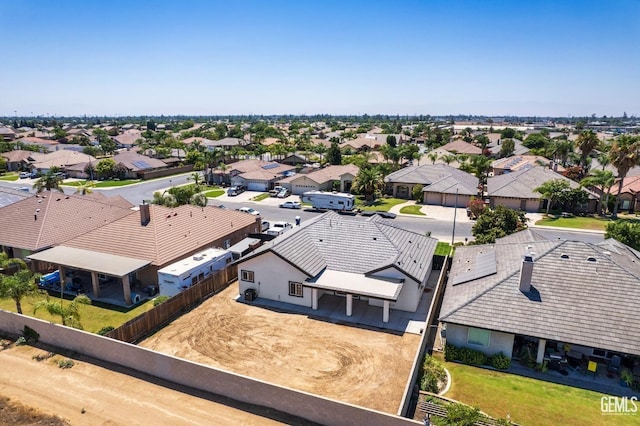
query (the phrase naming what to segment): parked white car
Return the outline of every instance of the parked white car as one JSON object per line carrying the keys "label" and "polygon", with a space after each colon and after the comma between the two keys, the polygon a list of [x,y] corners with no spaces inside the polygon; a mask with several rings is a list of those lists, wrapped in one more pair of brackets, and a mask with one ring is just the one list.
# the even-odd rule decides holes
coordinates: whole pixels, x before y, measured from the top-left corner
{"label": "parked white car", "polygon": [[246,213],[248,213],[254,215],[260,215],[260,212],[253,209],[254,208],[247,207],[243,207],[236,210]]}
{"label": "parked white car", "polygon": [[280,208],[299,209],[301,208],[301,204],[299,202],[295,201],[287,201],[285,202],[280,204],[279,206]]}
{"label": "parked white car", "polygon": [[19,173],[19,177],[20,179],[29,178],[31,177],[31,173],[29,172],[24,171]]}

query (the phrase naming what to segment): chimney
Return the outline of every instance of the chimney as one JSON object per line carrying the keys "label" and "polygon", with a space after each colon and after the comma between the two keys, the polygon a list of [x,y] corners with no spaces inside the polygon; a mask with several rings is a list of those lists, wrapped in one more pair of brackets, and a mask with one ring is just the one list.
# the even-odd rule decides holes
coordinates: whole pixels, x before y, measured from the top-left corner
{"label": "chimney", "polygon": [[534,262],[533,255],[528,251],[523,257],[523,261],[521,267],[519,284],[519,288],[521,292],[528,293],[531,288],[531,284],[533,269]]}
{"label": "chimney", "polygon": [[143,202],[144,203],[140,205],[139,211],[140,209],[140,218],[141,224],[142,226],[146,226],[150,221],[150,205]]}

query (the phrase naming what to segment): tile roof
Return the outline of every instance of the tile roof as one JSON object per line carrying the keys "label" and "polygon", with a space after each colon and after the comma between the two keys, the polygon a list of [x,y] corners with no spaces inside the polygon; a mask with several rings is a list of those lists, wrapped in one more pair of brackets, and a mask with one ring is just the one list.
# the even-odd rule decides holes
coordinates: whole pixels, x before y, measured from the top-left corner
{"label": "tile roof", "polygon": [[428,275],[437,240],[403,229],[392,223],[376,216],[366,219],[340,215],[334,212],[328,212],[311,221],[284,234],[263,246],[241,261],[257,256],[266,251],[270,251],[285,259],[311,277],[315,277],[325,269],[361,274],[366,274],[390,267],[394,267],[421,283]]}
{"label": "tile roof", "polygon": [[279,182],[292,182],[302,177],[305,177],[319,184],[322,184],[331,181],[340,180],[343,175],[350,174],[356,177],[359,171],[359,167],[352,164],[346,165],[331,165],[311,172],[306,174],[296,174],[283,179]]}
{"label": "tile roof", "polygon": [[131,146],[135,144],[138,139],[143,139],[141,131],[136,129],[130,129],[118,135],[113,138],[118,144]]}
{"label": "tile roof", "polygon": [[45,154],[39,157],[32,165],[35,169],[48,169],[55,167],[64,168],[64,167],[80,163],[95,162],[97,161],[95,157],[77,151],[65,150],[59,150]]}
{"label": "tile roof", "polygon": [[14,203],[22,200],[29,197],[33,197],[33,194],[23,191],[16,189],[0,186],[0,208]]}
{"label": "tile roof", "polygon": [[[640,355],[640,323],[637,308],[640,301],[640,253],[626,249],[619,243],[596,244],[574,241],[532,241],[526,242],[512,242],[460,247],[456,250],[441,309],[440,321],[535,337],[543,338]],[[454,285],[456,277],[474,268],[474,262],[483,252],[495,252],[496,273]],[[527,250],[534,254],[534,262],[531,293],[524,293],[519,290],[519,273],[523,255]],[[603,250],[610,247],[616,250]]]}
{"label": "tile roof", "polygon": [[181,258],[186,254],[208,246],[214,242],[226,238],[229,234],[253,225],[251,232],[259,230],[256,216],[236,211],[209,206],[204,208],[190,205],[184,205],[176,208],[172,208],[156,205],[149,205],[151,221],[145,226],[141,225],[140,211],[131,211],[125,216],[114,222],[65,242],[65,246],[79,248],[129,257],[148,260],[154,265],[161,266]]}
{"label": "tile roof", "polygon": [[136,152],[124,151],[114,156],[113,159],[117,164],[121,163],[125,165],[129,170],[134,171],[149,170],[153,169],[166,168],[167,164],[161,160],[149,157]]}
{"label": "tile roof", "polygon": [[450,152],[470,154],[474,154],[478,155],[482,154],[482,149],[465,141],[462,139],[455,139],[454,141],[450,142],[445,145],[440,147],[440,148]]}
{"label": "tile roof", "polygon": [[396,183],[421,184],[426,187],[422,191],[433,192],[450,193],[455,194],[457,185],[460,194],[469,195],[477,195],[478,180],[475,176],[453,167],[442,164],[426,164],[424,165],[406,167],[390,174],[385,178],[385,182]]}
{"label": "tile roof", "polygon": [[[568,181],[572,189],[581,187],[578,183],[561,175],[546,167],[540,166],[536,166],[514,172],[491,177],[487,178],[487,193],[489,197],[504,197],[534,199],[539,199],[543,196],[534,190],[548,181],[558,179]],[[598,198],[594,193],[585,189],[591,198]]]}
{"label": "tile roof", "polygon": [[[627,193],[635,194],[640,191],[640,176],[628,176],[623,179],[622,194]],[[610,191],[610,195],[617,195],[619,188],[619,179],[616,179],[615,183],[612,187]]]}
{"label": "tile roof", "polygon": [[45,191],[37,195],[0,208],[0,245],[25,249],[35,251],[57,245],[130,214],[132,205],[120,197],[115,198],[96,195],[87,196],[75,195],[66,195],[61,193]]}
{"label": "tile roof", "polygon": [[27,161],[31,158],[40,157],[44,154],[36,153],[31,151],[23,150],[15,150],[6,152],[0,154],[4,159],[5,158],[7,162],[16,162]]}
{"label": "tile roof", "polygon": [[[537,166],[547,166],[552,161],[542,156],[518,155],[514,155],[497,160],[492,163],[492,168],[495,169],[507,170],[513,172]],[[564,171],[564,167],[558,166],[558,171]]]}

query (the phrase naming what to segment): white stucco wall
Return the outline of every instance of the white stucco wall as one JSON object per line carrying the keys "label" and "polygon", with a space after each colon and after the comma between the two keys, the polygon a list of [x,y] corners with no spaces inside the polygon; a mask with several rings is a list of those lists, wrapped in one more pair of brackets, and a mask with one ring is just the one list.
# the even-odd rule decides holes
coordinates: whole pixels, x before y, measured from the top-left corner
{"label": "white stucco wall", "polygon": [[[267,299],[281,301],[293,304],[311,307],[312,303],[311,296],[312,292],[311,288],[303,288],[303,297],[289,296],[289,281],[304,283],[307,276],[299,270],[283,260],[271,252],[267,252],[263,254],[238,265],[238,277],[240,296],[244,298],[244,291],[249,288],[257,289],[258,297]],[[242,281],[242,270],[254,271],[254,283]]]}
{"label": "white stucco wall", "polygon": [[[371,277],[380,277],[398,279],[405,279],[403,287],[397,301],[390,303],[390,308],[400,310],[411,312],[415,312],[416,311],[426,284],[429,274],[427,274],[424,283],[419,283],[398,270],[394,268],[390,268],[376,272],[377,273]],[[373,306],[383,306],[383,300],[370,298],[368,303]],[[429,259],[426,265],[429,272],[431,271],[431,265],[432,259]]]}
{"label": "white stucco wall", "polygon": [[459,347],[466,347],[481,351],[487,355],[491,356],[500,352],[504,353],[507,357],[511,358],[513,349],[514,335],[495,331],[490,331],[489,347],[484,347],[467,343],[469,327],[453,324],[447,324],[446,333],[446,342]]}

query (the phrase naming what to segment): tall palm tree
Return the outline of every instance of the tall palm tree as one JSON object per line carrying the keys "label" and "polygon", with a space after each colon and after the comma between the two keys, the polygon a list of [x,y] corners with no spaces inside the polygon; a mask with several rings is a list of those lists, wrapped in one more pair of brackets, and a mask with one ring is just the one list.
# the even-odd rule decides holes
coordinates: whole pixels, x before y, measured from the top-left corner
{"label": "tall palm tree", "polygon": [[95,181],[90,180],[86,181],[77,187],[75,193],[78,194],[85,195],[90,194],[94,191],[91,190],[96,186]]}
{"label": "tall palm tree", "polygon": [[56,175],[53,171],[50,170],[45,174],[37,180],[33,186],[37,193],[40,193],[46,190],[49,191],[55,190],[63,193],[63,189],[60,186],[64,178],[60,175]]}
{"label": "tall palm tree", "polygon": [[365,201],[372,201],[375,197],[375,193],[383,188],[384,182],[382,174],[374,167],[362,167],[360,170],[353,183],[354,189],[365,196]]}
{"label": "tall palm tree", "polygon": [[91,305],[91,300],[85,295],[78,295],[65,307],[61,298],[60,301],[52,300],[47,296],[47,298],[36,303],[34,307],[34,314],[40,309],[43,308],[51,315],[60,316],[62,324],[63,325],[75,328],[82,329],[82,325],[80,321],[80,304]]}
{"label": "tall palm tree", "polygon": [[611,147],[609,154],[612,165],[617,168],[619,181],[618,186],[618,192],[616,195],[616,200],[612,217],[617,217],[620,197],[622,190],[624,179],[631,168],[637,165],[640,157],[638,152],[640,148],[638,142],[637,138],[626,135],[622,135],[617,138]]}
{"label": "tall palm tree", "polygon": [[433,163],[434,165],[438,158],[438,153],[433,151],[426,156],[432,161],[432,165]]}
{"label": "tall palm tree", "polygon": [[[599,197],[597,210],[600,216],[607,207],[611,188],[615,182],[615,178],[612,172],[607,170],[594,170],[591,175],[583,179],[580,183],[582,186],[589,187],[595,187],[602,192]],[[604,193],[605,194],[604,204],[602,198]],[[602,208],[603,204],[605,208]]]}
{"label": "tall palm tree", "polygon": [[581,152],[580,159],[580,164],[583,168],[583,175],[587,175],[587,159],[593,151],[600,143],[600,141],[595,133],[591,130],[582,131],[576,140],[576,145]]}
{"label": "tall palm tree", "polygon": [[9,298],[13,299],[16,305],[16,313],[23,314],[22,309],[21,302],[24,297],[28,295],[35,294],[39,291],[36,284],[36,280],[40,276],[27,269],[21,269],[11,275],[0,275],[0,298]]}

